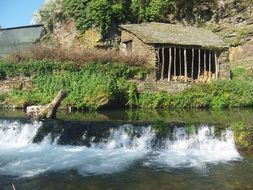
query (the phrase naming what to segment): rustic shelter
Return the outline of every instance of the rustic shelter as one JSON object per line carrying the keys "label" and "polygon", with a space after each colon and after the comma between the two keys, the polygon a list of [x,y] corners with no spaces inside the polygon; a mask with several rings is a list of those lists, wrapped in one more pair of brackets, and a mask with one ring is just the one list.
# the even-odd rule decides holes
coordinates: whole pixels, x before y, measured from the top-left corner
{"label": "rustic shelter", "polygon": [[145,55],[147,58],[150,65],[155,68],[155,73],[156,80],[180,81],[185,82],[207,82],[213,79],[222,78],[230,79],[229,58],[229,49],[223,41],[215,34],[211,31],[199,28],[189,27],[178,25],[159,23],[144,23],[140,24],[136,24],[122,25],[120,26],[122,30],[120,50],[127,54],[132,52],[136,54]]}

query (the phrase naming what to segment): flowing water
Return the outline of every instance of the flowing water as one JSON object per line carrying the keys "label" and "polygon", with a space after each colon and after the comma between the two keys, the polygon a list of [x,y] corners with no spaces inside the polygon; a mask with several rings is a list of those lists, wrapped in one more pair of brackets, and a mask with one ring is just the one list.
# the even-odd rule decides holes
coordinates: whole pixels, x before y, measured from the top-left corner
{"label": "flowing water", "polygon": [[218,127],[208,124],[196,124],[191,126],[184,124],[168,124],[159,131],[152,123],[91,122],[77,121],[73,122],[61,121],[53,121],[46,123],[32,121],[25,119],[13,119],[1,118],[0,123],[0,189],[11,189],[11,184],[15,184],[17,190],[22,189],[34,189],[42,190],[65,189],[69,190],[86,189],[189,189],[253,189],[253,161],[252,156],[238,152],[235,145],[233,133],[229,127]]}

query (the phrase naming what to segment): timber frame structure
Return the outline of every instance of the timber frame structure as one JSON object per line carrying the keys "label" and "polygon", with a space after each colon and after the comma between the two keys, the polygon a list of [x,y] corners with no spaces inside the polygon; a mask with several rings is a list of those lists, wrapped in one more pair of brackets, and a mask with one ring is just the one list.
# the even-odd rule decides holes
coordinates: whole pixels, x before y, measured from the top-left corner
{"label": "timber frame structure", "polygon": [[120,49],[124,54],[133,53],[146,56],[149,64],[155,69],[155,75],[154,73],[155,80],[168,81],[193,82],[208,82],[214,79],[222,78],[225,79],[230,79],[229,58],[229,49],[219,37],[210,31],[203,29],[191,27],[185,27],[180,25],[176,25],[160,23],[145,23],[141,24],[137,24],[121,25],[122,32]]}

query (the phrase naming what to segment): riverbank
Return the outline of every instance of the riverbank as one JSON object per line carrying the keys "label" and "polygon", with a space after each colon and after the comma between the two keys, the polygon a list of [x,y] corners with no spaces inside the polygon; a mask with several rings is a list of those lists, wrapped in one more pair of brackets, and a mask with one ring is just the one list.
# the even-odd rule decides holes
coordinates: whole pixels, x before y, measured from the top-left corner
{"label": "riverbank", "polygon": [[63,88],[69,92],[69,96],[62,102],[62,109],[83,110],[93,110],[113,108],[125,108],[129,107],[150,108],[154,109],[161,108],[165,109],[180,108],[208,108],[215,109],[228,108],[249,107],[253,107],[253,84],[252,71],[239,68],[233,70],[233,78],[231,81],[225,80],[214,81],[209,84],[193,84],[184,90],[172,93],[161,90],[160,92],[148,91],[143,91],[139,90],[139,86],[149,82],[147,80],[151,70],[142,66],[136,66],[119,63],[114,63],[103,61],[84,63],[86,64],[76,64],[69,62],[58,62],[41,60],[36,62],[31,60],[20,63],[6,63],[0,62],[0,75],[1,83],[0,102],[3,107],[22,109],[30,105],[41,105],[49,103],[58,91]]}

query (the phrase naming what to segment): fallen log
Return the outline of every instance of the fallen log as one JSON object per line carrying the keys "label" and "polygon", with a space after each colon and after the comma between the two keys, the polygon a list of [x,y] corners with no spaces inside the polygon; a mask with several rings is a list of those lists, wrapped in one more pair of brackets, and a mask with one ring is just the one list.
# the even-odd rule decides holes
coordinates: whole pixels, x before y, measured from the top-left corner
{"label": "fallen log", "polygon": [[59,106],[63,99],[67,96],[67,92],[65,90],[61,89],[57,95],[55,97],[52,102],[45,106],[30,106],[26,108],[26,112],[28,116],[37,119],[55,119],[56,117],[56,113]]}

